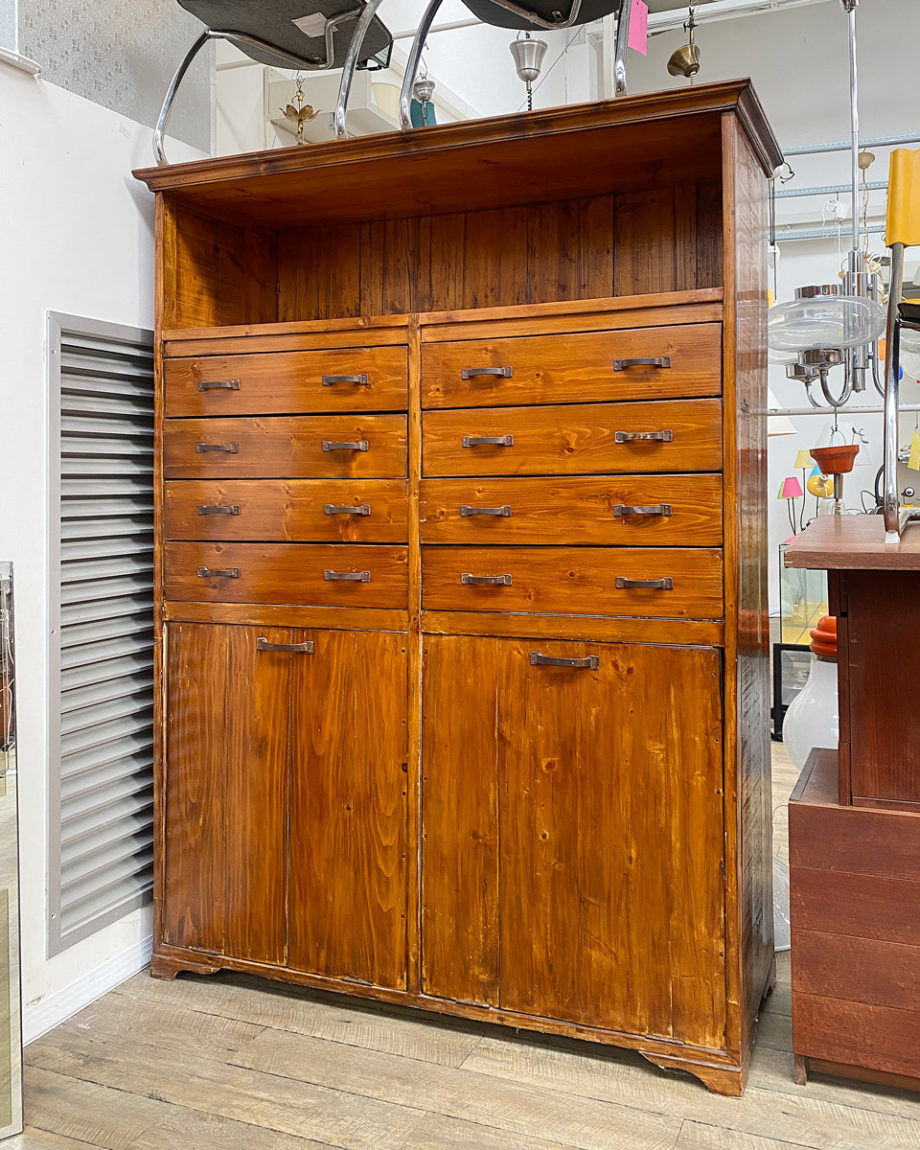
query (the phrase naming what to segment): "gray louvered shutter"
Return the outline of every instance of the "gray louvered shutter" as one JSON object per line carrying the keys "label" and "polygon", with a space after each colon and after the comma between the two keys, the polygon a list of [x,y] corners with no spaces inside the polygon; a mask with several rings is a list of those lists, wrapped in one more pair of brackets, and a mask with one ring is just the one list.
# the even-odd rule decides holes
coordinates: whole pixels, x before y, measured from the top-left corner
{"label": "gray louvered shutter", "polygon": [[55,954],[150,900],[152,887],[153,610],[153,464],[154,396],[152,333],[53,313],[49,318],[52,431],[51,582],[52,587],[49,923],[48,954]]}

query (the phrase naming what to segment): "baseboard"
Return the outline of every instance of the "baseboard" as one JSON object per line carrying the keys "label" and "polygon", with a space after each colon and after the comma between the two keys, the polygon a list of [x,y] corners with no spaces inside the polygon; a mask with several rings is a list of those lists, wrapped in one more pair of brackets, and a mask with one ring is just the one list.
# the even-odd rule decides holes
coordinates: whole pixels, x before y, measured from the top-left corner
{"label": "baseboard", "polygon": [[149,935],[128,949],[112,957],[74,983],[32,1005],[23,1007],[23,1045],[27,1046],[65,1021],[149,965],[152,952],[152,936]]}

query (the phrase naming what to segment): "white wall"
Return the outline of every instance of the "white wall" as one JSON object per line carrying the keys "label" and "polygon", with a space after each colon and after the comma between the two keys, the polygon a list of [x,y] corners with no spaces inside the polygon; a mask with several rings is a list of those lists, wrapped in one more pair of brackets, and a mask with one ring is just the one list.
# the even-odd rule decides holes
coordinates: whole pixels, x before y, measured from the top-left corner
{"label": "white wall", "polygon": [[[46,311],[53,310],[135,326],[153,327],[153,197],[131,175],[131,168],[152,164],[151,130],[62,89],[0,63],[0,155],[0,218],[3,222],[3,275],[0,286],[3,338],[0,342],[0,557],[14,562],[16,605],[23,999],[25,1040],[56,1023],[141,965],[145,940],[150,934],[150,908],[132,915],[50,960],[46,960],[48,714],[47,663],[49,582],[47,564],[49,442],[45,334]],[[171,153],[178,158],[192,158],[198,153],[172,140]]]}

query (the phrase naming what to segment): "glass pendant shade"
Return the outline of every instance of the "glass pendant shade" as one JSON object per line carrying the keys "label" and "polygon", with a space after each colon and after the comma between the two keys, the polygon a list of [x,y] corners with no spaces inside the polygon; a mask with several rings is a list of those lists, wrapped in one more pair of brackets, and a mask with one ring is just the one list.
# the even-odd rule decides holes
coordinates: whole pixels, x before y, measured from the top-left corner
{"label": "glass pendant shade", "polygon": [[840,294],[832,284],[826,287],[799,289],[793,301],[775,305],[770,309],[768,318],[769,346],[777,351],[799,352],[816,349],[842,349],[862,346],[879,338],[885,330],[886,314],[881,304],[869,298]]}
{"label": "glass pendant shade", "polygon": [[916,380],[920,380],[920,332],[905,328],[901,330],[899,346],[899,363],[905,374]]}

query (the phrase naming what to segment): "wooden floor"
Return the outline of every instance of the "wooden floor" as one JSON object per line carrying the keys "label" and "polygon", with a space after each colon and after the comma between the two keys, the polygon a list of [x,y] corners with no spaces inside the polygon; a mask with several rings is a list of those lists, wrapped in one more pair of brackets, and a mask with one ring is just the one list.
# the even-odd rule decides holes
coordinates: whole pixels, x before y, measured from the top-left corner
{"label": "wooden floor", "polygon": [[[779,956],[779,984],[761,1016],[749,1086],[741,1101],[711,1096],[694,1078],[654,1069],[632,1053],[368,1006],[240,976],[184,977],[167,984],[140,974],[26,1050],[24,1136],[3,1144],[3,1150],[49,1150],[56,1147],[98,1147],[110,1150],[307,1150],[327,1147],[411,1150],[769,1150],[800,1146],[829,1150],[920,1149],[920,1099],[906,1093],[817,1078],[801,1089],[792,1083],[788,954]],[[775,751],[776,847],[785,852],[785,802],[796,775],[780,747]]]}

